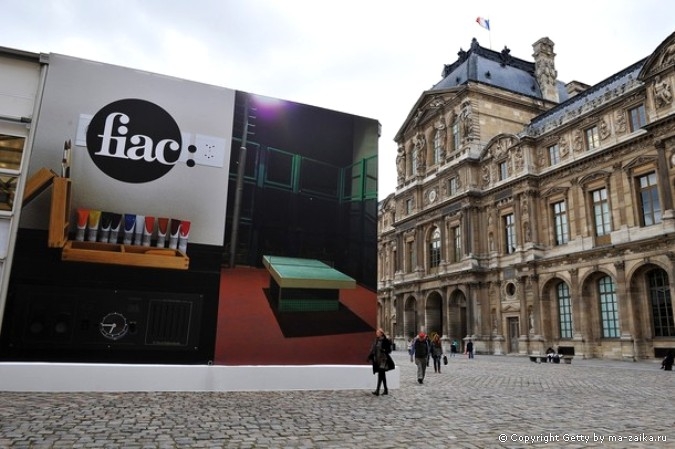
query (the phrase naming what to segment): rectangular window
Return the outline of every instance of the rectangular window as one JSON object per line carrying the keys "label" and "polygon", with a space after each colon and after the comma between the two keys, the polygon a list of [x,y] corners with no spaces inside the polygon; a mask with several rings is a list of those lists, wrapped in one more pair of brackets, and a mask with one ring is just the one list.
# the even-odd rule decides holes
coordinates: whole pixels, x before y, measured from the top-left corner
{"label": "rectangular window", "polygon": [[614,338],[619,337],[619,325],[618,306],[614,284],[613,280],[608,275],[598,281],[602,330],[604,338]]}
{"label": "rectangular window", "polygon": [[414,251],[414,243],[413,241],[409,241],[407,242],[406,243],[406,256],[405,271],[409,273],[413,271],[413,266],[415,262]]}
{"label": "rectangular window", "polygon": [[568,227],[568,220],[566,212],[566,206],[565,201],[559,201],[552,205],[554,220],[555,244],[558,245],[566,244],[569,240]]}
{"label": "rectangular window", "polygon": [[595,225],[595,232],[596,236],[603,236],[609,234],[611,231],[611,217],[607,193],[607,188],[602,188],[591,192],[593,209],[593,213]]}
{"label": "rectangular window", "polygon": [[508,166],[506,161],[499,163],[499,180],[503,180],[508,178]]}
{"label": "rectangular window", "polygon": [[645,106],[642,104],[638,106],[629,110],[630,128],[632,132],[636,131],[643,127],[646,123]]}
{"label": "rectangular window", "polygon": [[453,177],[449,179],[448,186],[449,195],[452,196],[456,195],[458,191],[458,181],[457,177]]}
{"label": "rectangular window", "polygon": [[458,122],[457,120],[452,126],[452,133],[453,151],[455,151],[459,150],[460,146],[459,120]]}
{"label": "rectangular window", "polygon": [[650,226],[661,222],[661,212],[657,182],[657,177],[655,171],[648,174],[640,176],[637,179],[641,211],[641,220],[643,226]]}
{"label": "rectangular window", "polygon": [[515,219],[513,214],[508,214],[504,216],[503,215],[504,234],[505,253],[510,254],[514,253],[516,249]]}
{"label": "rectangular window", "polygon": [[587,129],[586,129],[585,133],[586,141],[586,146],[587,150],[592,150],[598,148],[600,145],[600,139],[597,125]]}
{"label": "rectangular window", "polygon": [[405,203],[406,205],[406,214],[411,214],[413,211],[413,203],[412,199],[407,199]]}
{"label": "rectangular window", "polygon": [[430,268],[435,268],[440,265],[441,255],[441,240],[440,231],[437,229],[435,229],[429,242],[429,264]]}
{"label": "rectangular window", "polygon": [[560,158],[560,152],[558,144],[556,144],[549,147],[548,146],[549,161],[549,165],[552,166],[559,164],[561,159]]}
{"label": "rectangular window", "polygon": [[560,338],[564,339],[568,339],[572,338],[572,322],[571,299],[568,285],[564,282],[560,282],[557,287],[557,295],[559,315]]}
{"label": "rectangular window", "polygon": [[460,262],[462,257],[461,231],[461,228],[458,226],[452,228],[453,248],[453,262]]}

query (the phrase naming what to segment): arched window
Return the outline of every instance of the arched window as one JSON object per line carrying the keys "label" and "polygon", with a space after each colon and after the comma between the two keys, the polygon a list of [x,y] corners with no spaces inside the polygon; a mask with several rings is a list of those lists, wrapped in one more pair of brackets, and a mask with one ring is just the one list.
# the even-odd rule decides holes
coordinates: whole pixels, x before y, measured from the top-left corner
{"label": "arched window", "polygon": [[441,255],[441,236],[439,228],[434,228],[431,235],[429,242],[429,268],[435,268],[440,265]]}
{"label": "arched window", "polygon": [[619,328],[618,305],[616,295],[615,285],[611,277],[605,276],[598,281],[598,289],[600,305],[602,334],[604,338],[612,338],[619,337]]}
{"label": "arched window", "polygon": [[657,269],[649,272],[647,276],[648,290],[652,308],[652,316],[654,332],[654,337],[670,337],[675,336],[675,325],[671,298],[667,273],[661,269]]}
{"label": "arched window", "polygon": [[568,285],[564,282],[560,282],[557,286],[556,291],[557,300],[558,304],[560,336],[561,339],[568,339],[572,338],[572,322],[571,299]]}

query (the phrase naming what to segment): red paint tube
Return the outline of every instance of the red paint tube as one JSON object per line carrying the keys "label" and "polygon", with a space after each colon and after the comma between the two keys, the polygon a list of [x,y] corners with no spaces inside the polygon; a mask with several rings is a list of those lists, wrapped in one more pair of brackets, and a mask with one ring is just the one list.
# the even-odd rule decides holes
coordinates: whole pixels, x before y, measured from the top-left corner
{"label": "red paint tube", "polygon": [[180,226],[179,237],[178,250],[184,253],[186,253],[187,244],[189,235],[191,222],[190,221],[182,220]]}
{"label": "red paint tube", "polygon": [[170,231],[169,248],[173,249],[177,249],[181,221],[177,219],[171,219],[170,224]]}
{"label": "red paint tube", "polygon": [[77,229],[75,237],[75,240],[80,241],[84,241],[88,221],[89,209],[79,208],[77,210]]}
{"label": "red paint tube", "polygon": [[150,246],[152,236],[154,232],[155,222],[155,217],[147,216],[145,218],[145,223],[143,233],[142,246]]}
{"label": "red paint tube", "polygon": [[157,220],[158,224],[157,235],[157,239],[156,246],[160,248],[164,248],[166,243],[166,237],[168,230],[169,218],[159,217]]}

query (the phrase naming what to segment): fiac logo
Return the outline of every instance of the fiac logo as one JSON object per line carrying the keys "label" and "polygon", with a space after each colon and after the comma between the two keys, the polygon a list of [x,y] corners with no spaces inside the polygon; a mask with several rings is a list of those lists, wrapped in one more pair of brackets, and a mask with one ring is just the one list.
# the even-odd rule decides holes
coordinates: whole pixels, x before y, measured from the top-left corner
{"label": "fiac logo", "polygon": [[88,151],[95,165],[108,175],[118,180],[131,183],[141,183],[153,181],[167,174],[179,160],[182,145],[181,132],[176,122],[165,110],[153,103],[138,99],[123,99],[106,105],[94,115],[87,129],[86,140]]}

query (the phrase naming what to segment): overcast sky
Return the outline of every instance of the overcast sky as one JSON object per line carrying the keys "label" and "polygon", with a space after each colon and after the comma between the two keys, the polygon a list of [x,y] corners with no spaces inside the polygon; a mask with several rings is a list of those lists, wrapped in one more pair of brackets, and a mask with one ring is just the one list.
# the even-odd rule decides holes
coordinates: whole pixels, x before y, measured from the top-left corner
{"label": "overcast sky", "polygon": [[[159,73],[377,119],[381,124],[379,190],[380,200],[395,190],[395,144],[393,138],[421,94],[440,80],[443,65],[456,61],[459,49],[468,50],[474,36],[482,46],[499,51],[508,46],[512,56],[532,62],[532,44],[544,36],[554,41],[559,80],[595,84],[648,55],[675,30],[671,0],[569,0],[565,2],[474,0],[465,3],[453,0],[338,0],[117,0],[112,2],[92,0],[0,0],[4,20],[0,32],[0,46],[35,52],[56,53]],[[490,32],[475,23],[478,15],[490,20]]]}

